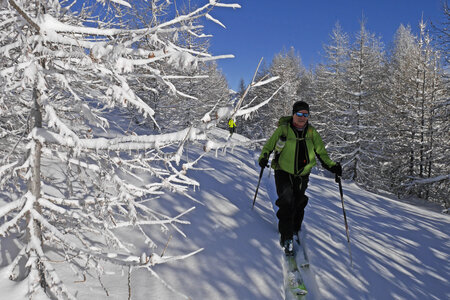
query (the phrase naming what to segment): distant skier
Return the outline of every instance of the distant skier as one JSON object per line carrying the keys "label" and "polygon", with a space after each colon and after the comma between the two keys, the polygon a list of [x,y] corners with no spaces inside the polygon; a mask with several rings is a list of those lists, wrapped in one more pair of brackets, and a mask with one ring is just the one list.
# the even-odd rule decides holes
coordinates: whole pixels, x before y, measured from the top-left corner
{"label": "distant skier", "polygon": [[236,130],[236,126],[237,126],[235,122],[231,117],[228,122],[229,129],[230,135],[230,136],[233,135],[233,134]]}
{"label": "distant skier", "polygon": [[275,171],[275,181],[278,198],[275,203],[279,208],[277,215],[279,220],[278,227],[280,235],[280,243],[286,254],[293,254],[293,236],[298,234],[300,230],[304,215],[304,210],[308,202],[308,198],[305,194],[309,179],[309,175],[312,167],[316,165],[316,154],[324,168],[342,177],[342,168],[340,164],[331,160],[327,153],[322,140],[319,134],[313,126],[308,123],[309,114],[309,106],[306,102],[298,101],[293,106],[292,116],[281,117],[278,124],[278,127],[263,147],[259,160],[259,165],[263,168],[267,166],[270,153],[275,150],[275,156],[272,160],[271,166]]}

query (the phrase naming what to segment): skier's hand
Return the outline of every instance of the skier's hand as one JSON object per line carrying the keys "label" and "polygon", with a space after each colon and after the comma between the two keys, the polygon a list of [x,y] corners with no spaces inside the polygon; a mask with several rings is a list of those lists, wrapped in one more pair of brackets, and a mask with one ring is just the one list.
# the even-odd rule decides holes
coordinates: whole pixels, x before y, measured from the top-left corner
{"label": "skier's hand", "polygon": [[338,163],[330,168],[331,172],[335,174],[340,177],[342,176],[342,167],[339,162]]}
{"label": "skier's hand", "polygon": [[264,168],[268,166],[268,156],[266,152],[264,155],[264,157],[262,157],[259,161],[259,166],[262,168]]}

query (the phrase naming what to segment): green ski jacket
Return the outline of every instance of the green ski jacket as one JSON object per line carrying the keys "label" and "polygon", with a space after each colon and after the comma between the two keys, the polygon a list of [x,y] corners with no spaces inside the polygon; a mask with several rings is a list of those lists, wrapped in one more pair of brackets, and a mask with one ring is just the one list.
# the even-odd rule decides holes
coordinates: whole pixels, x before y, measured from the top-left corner
{"label": "green ski jacket", "polygon": [[271,167],[276,170],[280,169],[288,173],[298,176],[308,175],[311,171],[312,167],[316,165],[316,154],[325,169],[330,170],[336,163],[330,159],[320,136],[316,129],[311,125],[307,124],[306,128],[302,131],[295,130],[292,126],[292,116],[288,116],[280,118],[278,127],[263,147],[259,160],[265,156],[269,157],[271,153],[274,149],[279,138],[282,136],[286,136],[286,143],[278,159],[272,159]]}

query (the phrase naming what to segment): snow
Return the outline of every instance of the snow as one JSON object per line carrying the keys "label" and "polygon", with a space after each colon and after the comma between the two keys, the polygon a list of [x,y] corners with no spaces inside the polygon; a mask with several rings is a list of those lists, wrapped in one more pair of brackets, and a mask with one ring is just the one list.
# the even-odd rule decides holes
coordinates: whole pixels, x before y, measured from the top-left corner
{"label": "snow", "polygon": [[[283,299],[285,295],[285,266],[278,240],[273,173],[266,170],[255,207],[251,205],[259,171],[256,160],[260,151],[240,148],[249,141],[236,133],[232,136],[220,129],[204,132],[224,119],[248,116],[270,101],[277,91],[270,98],[255,106],[243,105],[243,96],[234,108],[230,106],[204,115],[201,126],[164,134],[131,136],[108,136],[109,121],[81,101],[87,95],[77,90],[67,71],[75,71],[69,61],[83,67],[92,66],[92,83],[101,78],[100,87],[109,99],[99,99],[112,108],[119,105],[135,108],[145,116],[154,117],[154,110],[129,87],[128,75],[140,67],[162,61],[173,67],[187,71],[196,69],[199,62],[235,57],[231,55],[216,56],[175,45],[163,36],[201,28],[188,23],[190,19],[202,16],[220,26],[226,26],[210,14],[210,6],[239,8],[239,4],[225,4],[212,1],[194,11],[153,27],[133,30],[69,25],[82,22],[60,22],[67,19],[39,13],[35,21],[11,0],[11,5],[40,35],[26,37],[36,48],[6,65],[1,73],[9,93],[22,84],[24,90],[31,86],[42,92],[39,98],[45,112],[46,128],[34,128],[29,136],[35,138],[26,147],[33,153],[37,140],[45,145],[42,168],[42,194],[35,196],[30,192],[0,200],[0,288],[2,296],[14,299],[47,299],[39,281],[40,263],[44,268],[51,293],[84,299]],[[308,299],[449,299],[449,216],[364,191],[351,182],[343,183],[352,244],[347,243],[336,183],[316,172],[310,179],[309,201],[303,233],[311,267],[303,272],[309,291]],[[102,135],[78,135],[78,128],[58,114],[59,108],[50,101],[53,94],[47,86],[53,79],[77,101],[75,111],[83,113],[92,125],[103,127]],[[159,180],[149,177],[150,164],[132,164],[117,152],[111,164],[131,166],[103,175],[102,164],[95,164],[97,156],[88,156],[84,162],[80,154],[86,149],[118,151],[144,150],[162,163],[151,170]],[[118,187],[119,193],[107,198],[81,189],[63,188],[73,177],[61,174],[70,171],[99,173],[99,184],[105,178]],[[174,95],[197,99],[178,90],[170,80],[184,77],[148,66],[149,76],[160,79]],[[98,210],[118,208],[127,218],[111,218],[111,224],[105,221],[102,213],[88,209],[86,204],[106,201],[111,201],[107,206],[100,205]],[[28,160],[11,163],[5,157],[0,168],[0,176],[13,169],[22,170],[34,163],[32,154]],[[8,57],[23,44],[7,39],[0,52]],[[134,44],[148,34],[153,51],[135,48]],[[246,91],[273,82],[277,77],[252,82]],[[73,154],[58,152],[46,143],[73,148]],[[78,240],[73,234],[79,225],[90,230]],[[49,233],[41,244],[38,224]],[[130,7],[131,0],[111,0],[116,4]],[[36,63],[42,55],[51,58],[48,65]],[[164,148],[177,148],[173,154],[160,150]],[[32,177],[32,171],[21,175],[25,180]],[[17,181],[7,188],[21,189]],[[30,267],[30,273],[24,278],[24,266]],[[137,218],[140,213],[153,215],[148,218]],[[53,65],[61,73],[51,74]],[[445,180],[449,177],[437,177],[432,180]],[[73,49],[65,49],[64,45],[74,45]],[[61,168],[61,161],[66,162],[66,169]],[[20,240],[29,242],[23,247]],[[18,18],[10,18],[4,25]],[[91,228],[92,223],[102,229]],[[40,209],[48,212],[44,217]]]}
{"label": "snow", "polygon": [[219,25],[224,28],[226,28],[226,26],[218,20],[213,17],[209,14],[208,13],[204,16],[208,19]]}
{"label": "snow", "polygon": [[130,8],[131,8],[131,6],[128,2],[120,0],[110,0],[113,2],[126,6]]}
{"label": "snow", "polygon": [[426,210],[392,200],[388,198],[363,191],[353,183],[345,183],[344,189],[347,217],[349,222],[354,268],[350,267],[342,210],[333,181],[312,174],[308,193],[310,200],[306,215],[307,250],[322,300],[324,299],[448,299],[450,290],[449,285],[450,272],[449,255],[449,216]]}
{"label": "snow", "polygon": [[[181,232],[168,227],[151,237],[158,248],[152,249],[135,238],[137,229],[126,225],[123,229],[124,243],[134,244],[135,251],[129,258],[147,263],[131,271],[131,299],[258,299],[285,299],[283,253],[279,246],[274,202],[276,198],[272,171],[265,170],[254,209],[252,203],[260,168],[256,162],[260,151],[235,147],[222,148],[228,143],[246,140],[236,133],[229,140],[227,131],[214,129],[216,141],[223,146],[206,154],[194,169],[188,170],[190,177],[200,183],[200,187],[184,196],[176,192],[163,194],[152,206],[163,214],[176,216],[187,211],[182,220],[190,221],[176,223]],[[306,210],[303,233],[311,268],[301,271],[309,290],[308,299],[450,299],[450,216],[365,191],[352,182],[343,182],[345,207],[350,230],[350,245],[353,267],[350,260],[341,203],[337,183],[319,173],[311,174],[307,194],[310,200]],[[74,274],[68,267],[61,264],[54,264],[59,277],[78,299],[128,299],[128,268],[105,267],[100,285],[96,274],[87,273],[85,282]],[[4,278],[13,252],[17,251],[12,238],[1,237],[0,288],[2,296],[14,299],[24,299],[26,281],[17,283]],[[181,158],[181,163],[190,163],[189,157],[196,157],[204,150],[196,146],[189,146]],[[172,260],[162,265],[157,262]],[[11,205],[1,207],[4,211]]]}

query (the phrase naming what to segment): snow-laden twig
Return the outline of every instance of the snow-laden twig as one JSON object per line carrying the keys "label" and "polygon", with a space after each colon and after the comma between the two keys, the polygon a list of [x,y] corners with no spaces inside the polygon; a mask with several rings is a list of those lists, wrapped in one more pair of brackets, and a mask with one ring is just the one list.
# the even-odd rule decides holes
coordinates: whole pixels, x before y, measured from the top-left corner
{"label": "snow-laden twig", "polygon": [[148,263],[145,265],[153,266],[164,263],[185,259],[194,255],[204,250],[204,248],[200,248],[200,249],[184,255],[174,256],[159,256],[158,254],[154,253],[150,255]]}
{"label": "snow-laden twig", "polygon": [[235,113],[235,116],[249,115],[251,113],[256,111],[260,108],[265,105],[272,100],[275,95],[283,88],[286,83],[283,83],[269,98],[262,102],[252,107],[244,109],[237,110]]}
{"label": "snow-laden twig", "polygon": [[219,7],[223,7],[237,9],[242,7],[238,4],[233,4],[221,3],[214,1],[214,6]]}
{"label": "snow-laden twig", "polygon": [[12,211],[22,207],[26,199],[26,196],[24,196],[17,200],[9,203],[7,203],[0,207],[0,218],[2,218],[6,215]]}
{"label": "snow-laden twig", "polygon": [[8,174],[11,169],[13,169],[18,166],[19,162],[17,161],[15,161],[15,162],[7,164],[0,166],[0,179],[2,178],[7,174]]}
{"label": "snow-laden twig", "polygon": [[68,127],[65,123],[61,121],[53,107],[50,105],[46,105],[44,106],[46,113],[46,117],[48,124],[50,128],[54,127],[58,130],[60,135],[65,139],[73,140],[73,144],[78,144],[79,140],[78,136],[70,129]]}
{"label": "snow-laden twig", "polygon": [[[131,6],[127,1],[123,0],[109,0],[111,1],[124,6],[131,8]],[[96,0],[99,1],[104,2],[101,0]]]}
{"label": "snow-laden twig", "polygon": [[174,217],[161,220],[149,220],[137,221],[134,225],[129,222],[118,223],[113,227],[115,228],[119,228],[123,227],[134,226],[135,224],[142,225],[155,225],[168,224],[175,223],[186,224],[190,224],[190,221],[180,220],[181,217],[186,214],[195,209],[195,207],[191,207],[191,208],[178,215]]}
{"label": "snow-laden twig", "polygon": [[210,20],[215,23],[224,28],[226,28],[226,26],[218,20],[213,17],[208,13],[204,16],[209,20]]}
{"label": "snow-laden twig", "polygon": [[59,230],[51,224],[44,218],[36,210],[32,209],[30,212],[33,218],[40,222],[43,227],[50,232],[53,237],[55,237],[70,249],[74,251],[82,253],[85,255],[89,255],[101,260],[110,262],[117,265],[127,266],[140,264],[140,259],[138,256],[128,255],[124,255],[112,252],[113,253],[102,252],[98,251],[92,246],[92,250],[80,247],[73,242],[67,237]]}
{"label": "snow-laden twig", "polygon": [[[7,221],[3,223],[0,227],[0,236],[4,236],[8,233],[11,228],[18,226],[19,221],[23,219],[27,214],[32,206],[35,200],[35,198],[31,193],[29,190],[25,195],[23,195],[21,199],[17,201],[18,203],[16,204],[22,204],[16,208],[21,208],[21,210],[14,217]],[[5,213],[8,212],[13,211],[8,209],[7,207],[4,211]]]}
{"label": "snow-laden twig", "polygon": [[275,76],[270,78],[269,78],[266,80],[260,81],[252,85],[253,88],[262,86],[270,83],[280,78],[278,77],[280,76]]}
{"label": "snow-laden twig", "polygon": [[261,58],[255,71],[251,82],[247,87],[243,94],[239,99],[234,109],[234,111],[231,116],[231,118],[233,118],[236,111],[240,109],[240,107],[242,104],[250,89],[254,83],[257,73],[262,62],[263,58]]}

